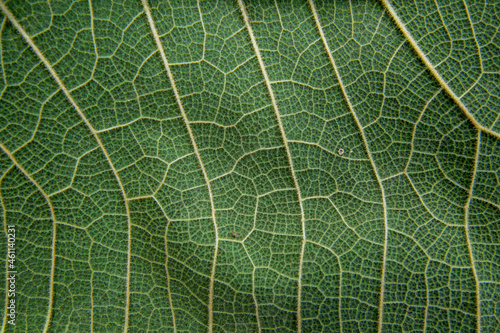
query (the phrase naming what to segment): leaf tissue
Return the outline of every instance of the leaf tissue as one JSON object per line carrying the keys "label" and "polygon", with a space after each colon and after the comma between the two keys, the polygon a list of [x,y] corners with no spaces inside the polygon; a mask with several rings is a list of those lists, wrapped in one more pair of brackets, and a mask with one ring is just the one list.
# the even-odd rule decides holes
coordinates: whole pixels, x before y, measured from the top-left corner
{"label": "leaf tissue", "polygon": [[0,215],[4,230],[0,235],[2,332],[500,332],[500,1],[490,0],[280,0],[188,1],[175,0],[0,0]]}

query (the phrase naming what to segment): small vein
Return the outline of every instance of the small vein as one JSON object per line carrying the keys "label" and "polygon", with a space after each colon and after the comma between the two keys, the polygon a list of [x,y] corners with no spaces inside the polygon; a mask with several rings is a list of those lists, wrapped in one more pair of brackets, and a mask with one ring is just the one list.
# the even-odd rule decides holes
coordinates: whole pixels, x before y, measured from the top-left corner
{"label": "small vein", "polygon": [[314,17],[315,22],[324,45],[325,50],[335,73],[345,100],[359,130],[364,143],[365,149],[373,169],[375,177],[381,190],[384,218],[384,229],[385,233],[384,237],[383,256],[381,278],[381,287],[379,303],[379,316],[378,329],[379,333],[382,332],[383,326],[383,310],[385,285],[386,263],[388,240],[387,207],[384,188],[373,158],[370,151],[364,130],[357,116],[353,106],[350,100],[334,59],[323,31],[315,4],[313,0],[308,0]]}
{"label": "small vein", "polygon": [[96,70],[99,57],[98,51],[95,34],[94,21],[94,12],[92,4],[92,0],[88,0],[89,8],[90,22],[92,39],[95,53],[95,62],[93,68],[91,77],[94,77],[95,71]]}
{"label": "small vein", "polygon": [[[440,20],[443,27],[446,32],[447,37],[448,35],[448,39],[451,43],[450,44],[454,43],[453,42],[453,40],[450,34],[450,32],[447,25],[446,24],[440,9],[439,5],[436,0],[434,0],[434,4]],[[451,57],[452,49],[453,47],[452,44],[448,51],[448,53],[441,62],[441,63],[445,61]]]}
{"label": "small vein", "polygon": [[142,0],[143,7],[154,39],[160,54],[176,100],[190,138],[196,156],[199,163],[205,181],[207,185],[211,208],[212,216],[215,232],[215,243],[214,256],[210,278],[209,287],[208,317],[208,329],[209,333],[213,332],[213,305],[214,287],[215,273],[219,243],[219,238],[215,212],[214,202],[211,184],[200,154],[197,144],[184,108],[182,104],[181,98],[172,73],[162,44],[155,25],[148,2],[146,0]]}
{"label": "small vein", "polygon": [[289,142],[306,145],[309,146],[314,146],[327,153],[338,158],[341,158],[345,160],[356,161],[364,161],[367,159],[359,158],[350,158],[347,156],[341,156],[337,153],[333,152],[317,143],[313,142],[309,142],[300,140],[289,140]]}
{"label": "small vein", "polygon": [[412,137],[410,146],[411,148],[410,155],[409,153],[408,161],[404,169],[405,174],[406,173],[411,160],[412,156],[414,152],[414,143],[417,130],[417,128],[421,120],[423,115],[426,111],[429,106],[439,94],[442,90],[443,89],[438,89],[434,94],[427,102],[415,123],[412,133]]}
{"label": "small vein", "polygon": [[237,0],[247,29],[258,61],[267,89],[269,93],[274,111],[276,116],[286,153],[290,168],[291,174],[293,179],[296,192],[298,197],[301,215],[302,240],[298,276],[297,314],[297,332],[301,333],[302,329],[301,307],[302,287],[302,275],[303,261],[306,241],[305,226],[305,217],[300,189],[296,175],[291,154],[279,111],[267,71],[261,55],[260,50],[255,37],[246,8],[243,0]]}
{"label": "small vein", "polygon": [[339,287],[338,308],[339,328],[339,332],[343,332],[342,323],[342,316],[341,312],[342,308],[341,306],[342,286],[342,267],[341,263],[340,258],[332,249],[320,243],[315,242],[310,240],[308,240],[309,243],[315,245],[324,249],[330,252],[337,260],[340,270],[338,275],[339,275]]}
{"label": "small vein", "polygon": [[467,16],[468,19],[471,26],[471,27],[473,38],[475,42],[478,49],[478,54],[481,71],[481,73],[485,73],[484,72],[482,57],[481,52],[481,48],[477,39],[474,27],[474,24],[470,15],[468,7],[466,0],[463,0],[464,6]]}
{"label": "small vein", "polygon": [[431,263],[431,260],[428,260],[424,271],[424,276],[426,296],[426,302],[424,315],[423,322],[423,332],[427,332],[427,322],[429,309],[430,305],[429,284],[428,282],[430,278],[427,273],[429,268],[429,264]]}
{"label": "small vein", "polygon": [[9,19],[5,18],[2,20],[2,24],[0,30],[0,63],[2,74],[2,79],[4,82],[4,88],[2,92],[1,91],[2,96],[8,84],[6,77],[4,62],[3,49],[3,35],[7,20]]}
{"label": "small vein", "polygon": [[496,209],[500,210],[500,205],[499,205],[488,200],[484,198],[476,196],[472,195],[474,196],[471,196],[471,199],[475,199],[476,200],[481,201],[496,208]]}
{"label": "small vein", "polygon": [[431,191],[426,193],[420,193],[417,189],[410,176],[412,174],[409,174],[405,172],[404,175],[408,180],[410,185],[415,193],[419,201],[425,209],[432,217],[434,219],[442,223],[447,226],[456,226],[458,225],[451,224],[437,217],[426,204],[422,198],[424,195],[428,194],[433,191]]}

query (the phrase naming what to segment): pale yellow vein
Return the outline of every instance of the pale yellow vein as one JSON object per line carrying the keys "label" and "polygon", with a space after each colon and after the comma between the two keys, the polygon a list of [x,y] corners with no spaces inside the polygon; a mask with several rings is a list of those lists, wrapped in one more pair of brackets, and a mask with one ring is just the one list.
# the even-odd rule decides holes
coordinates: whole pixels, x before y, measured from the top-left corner
{"label": "pale yellow vein", "polygon": [[[49,197],[40,185],[36,181],[21,165],[13,155],[4,145],[0,143],[0,148],[10,159],[13,163],[21,172],[37,189],[41,193],[48,205],[53,223],[52,251],[52,255],[51,268],[49,280],[49,302],[47,312],[47,318],[45,323],[43,332],[48,332],[50,325],[50,320],[52,316],[53,305],[54,299],[54,284],[55,268],[56,254],[57,222],[54,209]],[[4,326],[6,321],[4,318]],[[2,332],[3,332],[5,327],[3,327]],[[6,220],[3,221],[7,224]],[[3,205],[3,199],[2,202]]]}
{"label": "pale yellow vein", "polygon": [[154,39],[161,56],[171,86],[177,103],[191,141],[196,156],[199,163],[205,181],[207,185],[211,208],[212,216],[215,232],[215,243],[214,256],[209,285],[208,324],[209,333],[211,333],[213,329],[213,304],[214,286],[215,274],[219,244],[219,238],[213,196],[210,181],[201,157],[197,144],[184,108],[172,73],[162,44],[153,19],[147,0],[142,0],[143,7]]}
{"label": "pale yellow vein", "polygon": [[384,6],[405,38],[410,44],[418,56],[433,76],[452,99],[476,128],[489,134],[497,138],[500,138],[500,134],[482,125],[477,121],[472,113],[455,93],[444,79],[438,72],[429,59],[425,54],[399,17],[395,10],[388,0],[381,0]]}
{"label": "pale yellow vein", "polygon": [[383,313],[385,285],[386,262],[388,242],[388,231],[387,208],[385,191],[374,160],[372,156],[364,130],[351,103],[334,59],[332,55],[321,25],[316,7],[313,0],[309,0],[311,10],[329,60],[333,68],[340,86],[344,98],[353,117],[360,132],[366,152],[368,156],[374,172],[375,177],[381,190],[384,219],[384,232],[385,230],[384,238],[383,255],[381,279],[381,287],[379,303],[379,317],[378,330],[382,333]]}
{"label": "pale yellow vein", "polygon": [[302,287],[302,277],[303,261],[306,241],[305,224],[305,217],[300,189],[296,175],[291,154],[283,125],[281,119],[280,113],[266,68],[261,55],[251,24],[250,19],[243,0],[238,0],[238,3],[255,52],[257,57],[258,62],[261,69],[266,86],[271,99],[271,101],[279,127],[286,153],[299,203],[301,215],[302,240],[298,274],[298,284],[297,307],[297,331],[301,333],[302,325],[301,309]]}
{"label": "pale yellow vein", "polygon": [[[112,162],[106,149],[101,141],[99,136],[76,102],[71,95],[69,91],[57,74],[51,64],[17,20],[6,6],[2,0],[0,0],[0,6],[2,11],[37,56],[42,62],[50,74],[80,117],[82,119],[93,135],[101,149],[116,179],[122,193],[126,210],[128,233],[127,258],[126,292],[125,309],[125,317],[124,332],[128,331],[130,303],[130,271],[131,249],[131,227],[128,200],[127,196],[120,178]],[[48,323],[46,328],[48,330]]]}
{"label": "pale yellow vein", "polygon": [[168,217],[166,213],[161,205],[155,197],[153,196],[152,198],[156,203],[157,204],[167,220],[168,220],[167,225],[165,228],[164,240],[165,242],[165,270],[167,278],[167,288],[168,292],[169,304],[171,309],[174,332],[177,332],[177,328],[173,303],[171,293],[171,281],[170,274],[168,270],[168,262],[169,258],[168,249],[168,242],[167,240],[168,230],[172,221]]}
{"label": "pale yellow vein", "polygon": [[469,223],[470,217],[470,205],[473,194],[473,192],[478,166],[480,154],[481,138],[481,132],[482,131],[478,130],[476,145],[475,160],[474,167],[474,171],[472,176],[471,181],[469,192],[469,196],[467,202],[465,206],[465,232],[468,250],[471,263],[472,272],[474,277],[475,282],[476,304],[476,315],[477,319],[476,324],[476,331],[481,333],[481,300],[479,279],[475,263],[474,254],[471,242],[470,235],[470,227]]}

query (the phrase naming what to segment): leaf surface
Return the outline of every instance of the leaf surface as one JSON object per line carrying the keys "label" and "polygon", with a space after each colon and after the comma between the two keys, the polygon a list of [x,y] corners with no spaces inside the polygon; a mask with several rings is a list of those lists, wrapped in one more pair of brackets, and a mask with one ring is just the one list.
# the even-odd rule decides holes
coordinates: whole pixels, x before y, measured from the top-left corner
{"label": "leaf surface", "polygon": [[[500,331],[500,111],[499,4],[482,1],[288,1],[123,1],[1,1],[0,55],[0,210],[6,232],[0,236],[0,256],[4,262],[3,280],[8,276],[7,225],[16,225],[16,326],[4,315],[2,331],[85,332],[315,332]],[[2,313],[6,313],[8,285],[0,293]]]}

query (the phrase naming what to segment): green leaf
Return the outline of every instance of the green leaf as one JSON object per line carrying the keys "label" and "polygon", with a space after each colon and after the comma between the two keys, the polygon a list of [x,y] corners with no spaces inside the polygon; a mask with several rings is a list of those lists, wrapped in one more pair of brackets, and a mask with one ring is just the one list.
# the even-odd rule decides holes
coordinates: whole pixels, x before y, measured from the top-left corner
{"label": "green leaf", "polygon": [[[500,6],[498,1],[365,0],[361,1],[174,1],[148,0],[96,1],[0,0],[2,14],[0,32],[0,211],[5,231],[0,237],[0,254],[5,268],[0,275],[6,286],[0,293],[3,331],[30,332],[338,332],[500,331],[500,34]],[[15,226],[15,262],[8,262],[9,226]],[[15,296],[9,295],[8,277],[15,270]],[[15,301],[15,327],[7,306]]]}

